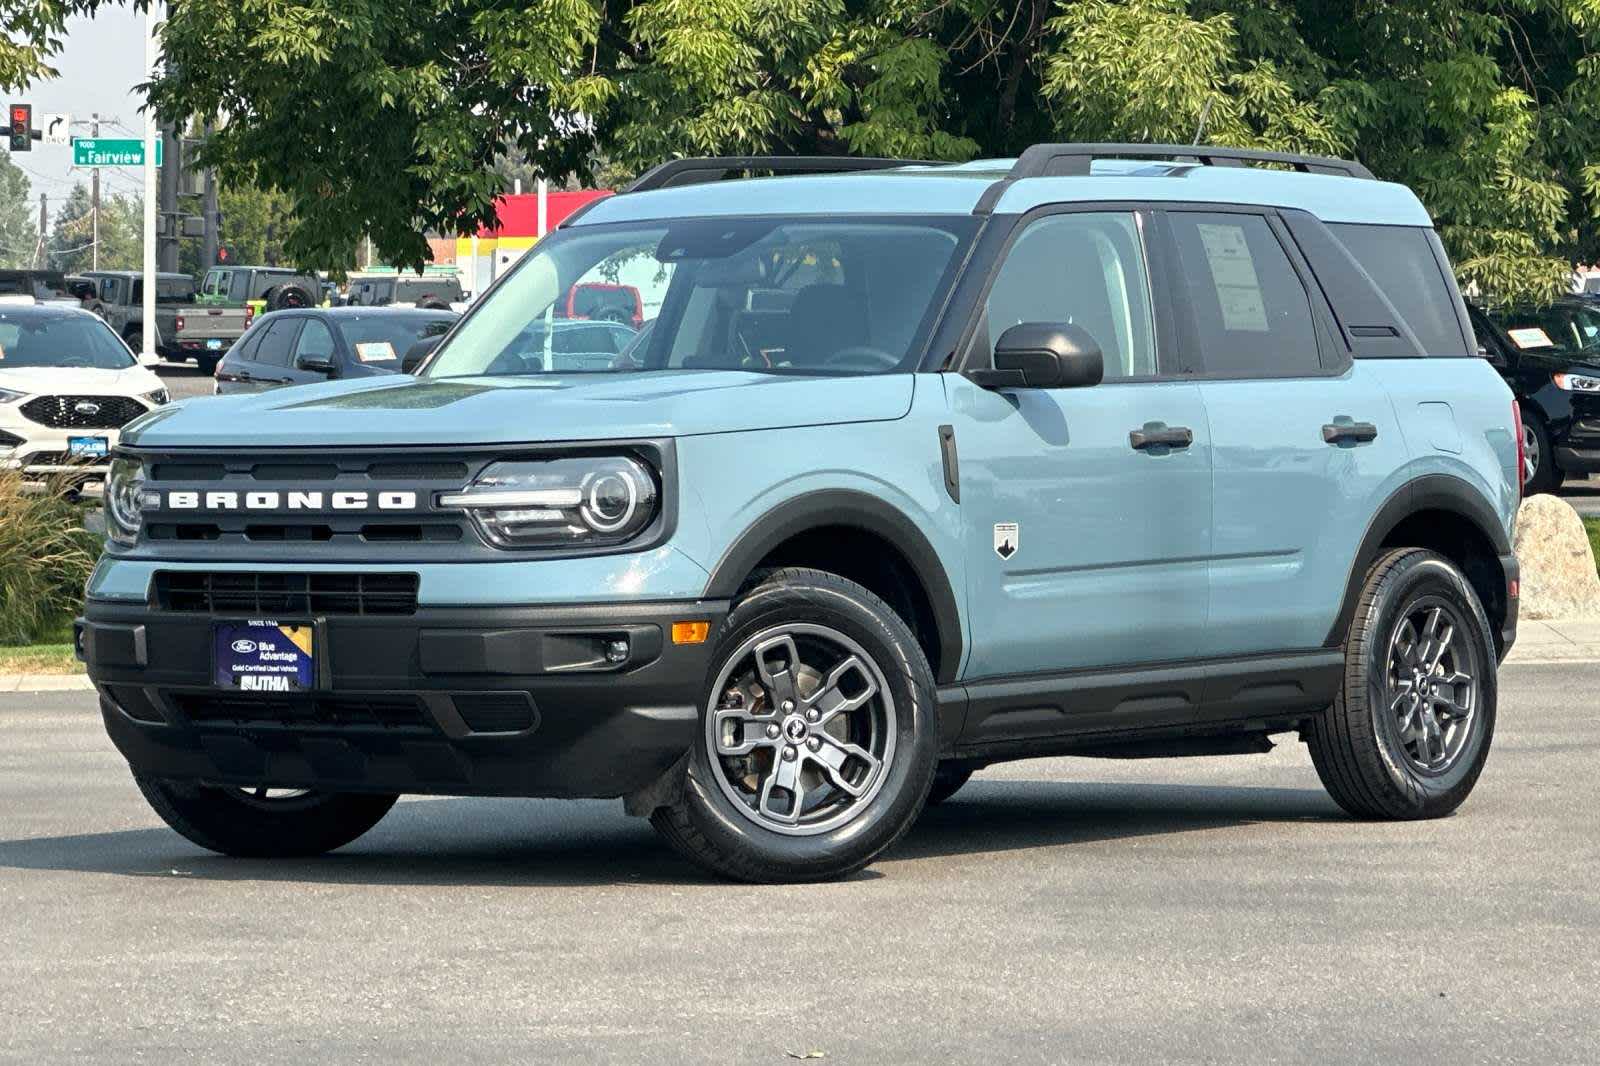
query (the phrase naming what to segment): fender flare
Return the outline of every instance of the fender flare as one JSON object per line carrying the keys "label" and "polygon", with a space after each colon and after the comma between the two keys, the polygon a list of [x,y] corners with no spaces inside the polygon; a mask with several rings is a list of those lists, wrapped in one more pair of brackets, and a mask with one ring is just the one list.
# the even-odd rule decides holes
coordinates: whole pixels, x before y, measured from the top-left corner
{"label": "fender flare", "polygon": [[1400,523],[1415,513],[1431,510],[1453,513],[1470,523],[1490,544],[1501,560],[1513,554],[1512,544],[1498,516],[1479,490],[1461,478],[1444,474],[1428,474],[1405,483],[1388,498],[1370,521],[1348,575],[1340,611],[1325,641],[1325,647],[1342,646],[1360,596],[1361,585],[1368,570],[1379,554],[1381,544]]}
{"label": "fender flare", "polygon": [[926,591],[933,610],[940,651],[939,683],[951,681],[960,663],[963,649],[963,626],[959,606],[944,567],[935,549],[914,521],[897,508],[867,493],[849,490],[825,490],[793,498],[769,510],[735,538],[712,569],[704,596],[715,599],[731,599],[759,561],[784,541],[810,530],[832,526],[849,526],[878,536],[899,550]]}

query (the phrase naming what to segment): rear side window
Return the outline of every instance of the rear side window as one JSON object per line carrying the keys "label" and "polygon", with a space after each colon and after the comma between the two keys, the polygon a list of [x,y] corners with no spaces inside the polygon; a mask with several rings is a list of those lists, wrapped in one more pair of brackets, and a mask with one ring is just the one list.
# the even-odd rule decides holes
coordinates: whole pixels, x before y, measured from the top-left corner
{"label": "rear side window", "polygon": [[1392,303],[1428,355],[1461,355],[1464,343],[1453,294],[1433,252],[1425,228],[1354,224],[1329,224],[1330,229]]}
{"label": "rear side window", "polygon": [[1289,258],[1265,218],[1249,214],[1175,212],[1169,215],[1184,278],[1187,282],[1205,373],[1227,376],[1264,377],[1315,373],[1321,369],[1317,333],[1309,298]]}
{"label": "rear side window", "polygon": [[301,324],[299,319],[280,318],[274,315],[267,324],[267,331],[258,342],[253,357],[255,361],[267,364],[283,366],[289,365],[293,343]]}

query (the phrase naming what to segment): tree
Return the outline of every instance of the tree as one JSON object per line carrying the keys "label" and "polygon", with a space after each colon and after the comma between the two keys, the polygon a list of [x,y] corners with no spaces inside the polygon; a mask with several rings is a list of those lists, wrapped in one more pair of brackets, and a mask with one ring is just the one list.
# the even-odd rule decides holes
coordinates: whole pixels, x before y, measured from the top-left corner
{"label": "tree", "polygon": [[[554,181],[595,181],[598,162],[634,172],[671,155],[794,152],[952,159],[1011,154],[1036,140],[1191,140],[1204,113],[1210,142],[1358,155],[1382,176],[1411,184],[1433,213],[1462,276],[1512,300],[1553,294],[1571,263],[1600,256],[1600,77],[1600,11],[1594,0],[1338,0],[529,0],[391,0],[368,6],[340,0],[187,0],[174,6],[164,36],[165,71],[150,88],[161,112],[181,118],[228,116],[206,151],[230,186],[276,189],[288,197],[296,223],[284,252],[305,265],[350,267],[358,241],[369,233],[385,259],[417,265],[426,257],[425,231],[464,232],[493,219],[497,159],[526,160]],[[0,0],[0,85],[16,86],[47,73],[69,17],[114,0]]]}
{"label": "tree", "polygon": [[[57,213],[46,243],[46,258],[51,268],[70,274],[89,270],[96,262],[94,251],[95,229],[89,192],[81,182],[73,186],[64,205]],[[100,269],[115,270],[141,269],[142,265],[142,200],[136,197],[103,193],[98,227],[99,251],[97,263]]]}
{"label": "tree", "polygon": [[6,156],[0,154],[0,268],[23,268],[33,266],[37,247],[37,228],[34,218],[30,184],[25,174]]}

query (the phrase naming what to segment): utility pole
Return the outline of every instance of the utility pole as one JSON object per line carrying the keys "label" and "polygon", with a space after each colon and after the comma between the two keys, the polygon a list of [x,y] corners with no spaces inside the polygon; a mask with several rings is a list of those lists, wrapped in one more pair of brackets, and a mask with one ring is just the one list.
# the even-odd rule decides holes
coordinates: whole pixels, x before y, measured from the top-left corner
{"label": "utility pole", "polygon": [[207,167],[203,173],[203,187],[202,210],[204,221],[204,232],[200,265],[202,270],[216,265],[219,240],[218,214],[219,208],[218,191],[214,169]]}
{"label": "utility pole", "polygon": [[162,122],[160,128],[160,135],[163,141],[163,160],[160,168],[159,195],[162,235],[159,239],[159,269],[165,272],[177,272],[179,259],[179,240],[182,233],[182,226],[178,209],[178,192],[184,165],[182,143],[172,123]]}
{"label": "utility pole", "polygon": [[38,241],[36,246],[35,269],[44,269],[46,265],[44,261],[45,255],[45,237],[47,229],[47,199],[46,194],[41,192],[40,197],[40,212],[38,228]]}
{"label": "utility pole", "polygon": [[[94,166],[91,170],[91,269],[98,270],[98,240],[100,205],[100,168]],[[91,115],[91,127],[92,137],[96,139],[100,138],[100,122],[98,112]]]}
{"label": "utility pole", "polygon": [[[142,356],[153,357],[156,340],[156,302],[157,202],[155,153],[158,134],[154,109],[147,107],[144,113],[143,220],[143,264],[142,321],[140,332],[142,339]],[[148,81],[155,81],[158,56],[158,26],[156,5],[153,1],[145,12],[145,63]]]}

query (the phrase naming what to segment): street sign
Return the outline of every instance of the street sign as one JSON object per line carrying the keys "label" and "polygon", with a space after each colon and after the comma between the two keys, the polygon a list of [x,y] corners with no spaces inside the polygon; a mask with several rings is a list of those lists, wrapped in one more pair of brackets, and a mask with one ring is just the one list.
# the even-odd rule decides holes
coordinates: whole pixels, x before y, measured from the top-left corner
{"label": "street sign", "polygon": [[41,113],[35,117],[34,127],[42,134],[41,143],[48,145],[69,145],[72,139],[70,134],[71,116],[66,113]]}
{"label": "street sign", "polygon": [[[74,167],[131,166],[143,166],[145,161],[144,142],[138,138],[100,139],[78,137],[71,139]],[[162,141],[156,139],[155,164],[160,167],[162,161]]]}

